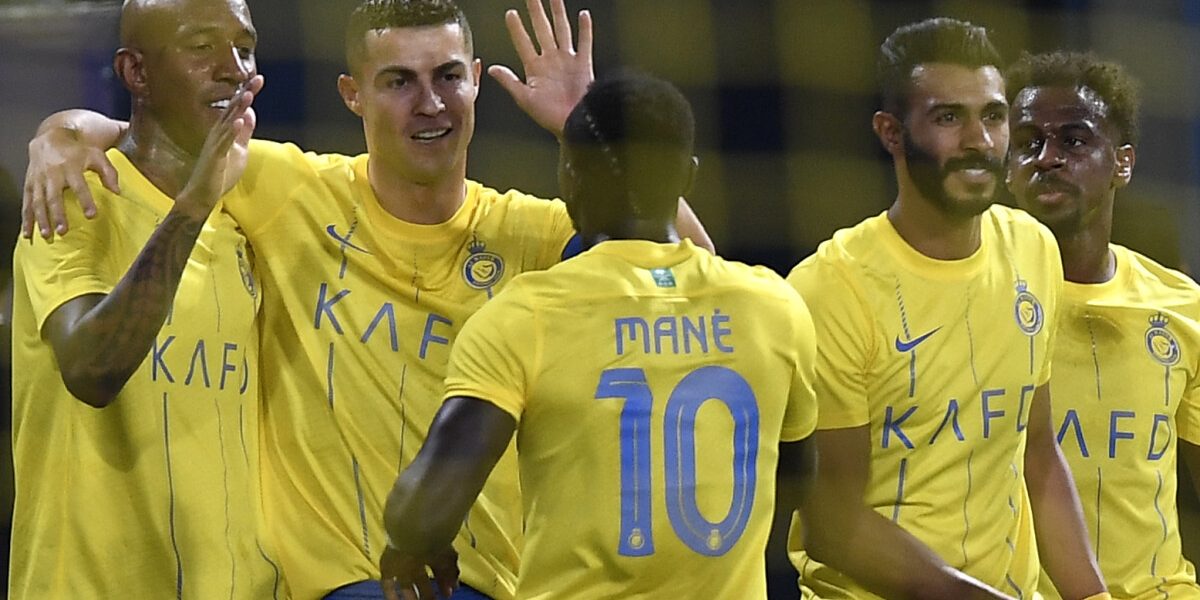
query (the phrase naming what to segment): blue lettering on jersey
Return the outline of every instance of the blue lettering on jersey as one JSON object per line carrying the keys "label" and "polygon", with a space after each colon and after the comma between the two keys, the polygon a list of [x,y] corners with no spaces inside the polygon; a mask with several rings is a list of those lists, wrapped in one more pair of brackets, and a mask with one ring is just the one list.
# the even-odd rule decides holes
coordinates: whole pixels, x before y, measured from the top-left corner
{"label": "blue lettering on jersey", "polygon": [[1003,410],[991,410],[990,398],[999,397],[1005,395],[1005,390],[1001,389],[986,389],[981,392],[981,397],[983,421],[983,438],[986,439],[990,438],[991,424],[992,419],[1002,417],[1007,413]]}
{"label": "blue lettering on jersey", "polygon": [[710,316],[691,317],[674,315],[657,317],[653,322],[653,326],[643,317],[619,317],[614,320],[615,354],[619,356],[641,349],[643,354],[691,354],[695,352],[707,355],[710,351],[710,343],[719,353],[731,353],[735,350],[728,340],[732,333],[730,316],[718,309]]}
{"label": "blue lettering on jersey", "polygon": [[211,388],[211,384],[209,379],[207,362],[205,350],[205,344],[203,339],[198,341],[192,355],[190,367],[186,378],[184,384],[190,386],[192,382],[196,369],[198,358],[201,365],[201,373],[204,379],[204,388]]}
{"label": "blue lettering on jersey", "polygon": [[327,299],[328,295],[329,287],[327,283],[322,283],[319,290],[314,320],[314,329],[321,329],[322,315],[326,316],[334,329],[339,334],[343,334],[343,330],[341,326],[333,312],[333,307],[352,292],[348,289],[342,290],[335,295],[331,299]]}
{"label": "blue lettering on jersey", "polygon": [[[1168,416],[1164,414],[1154,414],[1152,423],[1147,458],[1148,461],[1156,461],[1162,458],[1170,444],[1171,435],[1170,420]],[[1155,447],[1158,434],[1160,430],[1160,425],[1164,425],[1166,428],[1165,438],[1161,449],[1156,451]]]}
{"label": "blue lettering on jersey", "polygon": [[[357,336],[359,343],[368,344],[376,337],[383,337],[386,331],[387,346],[393,352],[400,352],[400,335],[396,305],[390,301],[385,301],[368,313],[364,314],[358,311],[362,303],[350,302],[342,303],[353,293],[349,288],[334,292],[329,283],[321,283],[315,296],[313,328],[317,330],[332,328],[333,333],[339,336],[348,335],[342,321],[353,326],[349,335]],[[420,337],[419,354],[423,360],[427,356],[430,344],[449,345],[451,339],[435,332],[435,327],[439,324],[453,326],[452,320],[447,317],[429,312]],[[364,321],[369,323],[359,336],[357,330]],[[416,339],[406,337],[406,343],[416,343]]]}
{"label": "blue lettering on jersey", "polygon": [[1086,458],[1091,457],[1082,431],[1082,427],[1077,412],[1073,409],[1069,409],[1065,415],[1063,423],[1057,435],[1057,440],[1061,448],[1068,427],[1073,427],[1075,435],[1080,451],[1082,457]]}
{"label": "blue lettering on jersey", "polygon": [[174,379],[164,359],[164,355],[176,338],[173,334],[167,337],[160,347],[159,340],[155,339],[151,352],[152,360],[152,381],[158,382],[158,373],[161,370],[168,383],[174,383]]}
{"label": "blue lettering on jersey", "polygon": [[889,448],[890,435],[894,435],[899,438],[906,448],[913,450],[914,446],[910,440],[904,433],[901,427],[904,421],[911,417],[917,410],[916,406],[909,407],[898,419],[893,420],[893,406],[886,406],[885,417],[882,436],[882,448]]}
{"label": "blue lettering on jersey", "polygon": [[[983,389],[980,394],[979,416],[982,427],[982,439],[988,439],[995,433],[996,421],[1004,422],[1009,420],[1017,433],[1024,431],[1028,425],[1025,398],[1037,388],[1032,385],[1024,385],[1020,389],[1018,408],[1013,419],[1007,418],[1014,413],[999,406],[1010,390],[999,388]],[[911,432],[904,429],[906,421],[915,416],[921,406],[914,405],[896,406],[889,405],[885,407],[880,433],[881,448],[886,449],[895,446],[894,440],[898,440],[907,449],[916,449]],[[942,414],[941,421],[925,443],[930,446],[937,441],[948,425],[951,429],[957,441],[962,442],[968,439],[961,424],[962,414],[962,405],[957,398],[950,398],[941,410]],[[925,422],[925,418],[918,421]]]}
{"label": "blue lettering on jersey", "polygon": [[427,350],[430,343],[435,343],[449,345],[449,338],[438,336],[433,333],[433,328],[436,323],[441,323],[453,327],[453,322],[449,319],[440,315],[430,313],[427,318],[420,346],[419,355],[421,359],[425,359],[427,354]]}
{"label": "blue lettering on jersey", "polygon": [[[1149,419],[1139,419],[1136,411],[1120,410],[1108,411],[1106,415],[1086,422],[1094,425],[1086,425],[1076,409],[1068,409],[1065,413],[1056,438],[1064,452],[1074,452],[1074,446],[1078,447],[1079,457],[1091,458],[1084,431],[1087,426],[1095,427],[1107,420],[1107,431],[1103,432],[1107,440],[1108,451],[1107,458],[1115,460],[1122,460],[1122,449],[1131,444],[1140,457],[1141,452],[1139,440],[1145,440],[1146,448],[1145,460],[1150,461],[1158,461],[1166,454],[1173,441],[1172,416],[1161,413],[1151,414]],[[1068,430],[1072,433],[1076,443],[1064,445]]]}
{"label": "blue lettering on jersey", "polygon": [[946,413],[940,425],[930,439],[929,444],[932,445],[945,427],[947,423],[951,423],[956,438],[959,442],[966,440],[963,434],[958,420],[959,410],[959,404],[957,399],[951,399],[948,404]]}
{"label": "blue lettering on jersey", "polygon": [[1121,419],[1130,419],[1136,417],[1136,413],[1132,411],[1112,411],[1110,418],[1109,458],[1116,458],[1117,441],[1120,439],[1128,439],[1132,440],[1136,436],[1131,432],[1121,431],[1118,429],[1119,425],[1118,421]]}
{"label": "blue lettering on jersey", "polygon": [[379,324],[386,317],[388,321],[390,337],[390,346],[393,352],[398,352],[399,348],[397,327],[394,306],[389,302],[385,302],[378,311],[360,340],[364,344],[368,342]]}
{"label": "blue lettering on jersey", "polygon": [[[236,383],[240,394],[245,394],[249,385],[249,361],[242,346],[233,342],[212,343],[214,340],[198,339],[190,352],[179,348],[172,352],[172,347],[178,338],[174,335],[169,335],[163,340],[156,339],[150,353],[151,362],[150,379],[154,382],[164,381],[169,384],[177,384],[171,369],[182,373],[186,367],[186,375],[180,385],[187,386],[202,386],[207,389],[213,389],[213,375],[210,370],[210,365],[220,365],[220,372],[216,388],[222,390]],[[241,361],[235,359],[240,351]],[[236,374],[232,381],[229,374]],[[240,369],[240,377],[235,376]]]}

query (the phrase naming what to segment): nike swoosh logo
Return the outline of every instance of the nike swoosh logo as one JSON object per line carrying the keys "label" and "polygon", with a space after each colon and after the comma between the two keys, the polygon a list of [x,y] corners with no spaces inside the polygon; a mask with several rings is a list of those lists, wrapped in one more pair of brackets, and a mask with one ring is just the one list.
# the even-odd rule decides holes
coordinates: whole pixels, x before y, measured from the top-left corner
{"label": "nike swoosh logo", "polygon": [[326,228],[327,233],[332,237],[343,245],[363,253],[370,254],[370,252],[350,242],[349,239],[342,237],[336,230],[335,225],[331,224]]}
{"label": "nike swoosh logo", "polygon": [[905,353],[910,351],[940,330],[940,326],[914,339],[907,341],[902,341],[898,335],[895,341],[895,347],[898,352]]}

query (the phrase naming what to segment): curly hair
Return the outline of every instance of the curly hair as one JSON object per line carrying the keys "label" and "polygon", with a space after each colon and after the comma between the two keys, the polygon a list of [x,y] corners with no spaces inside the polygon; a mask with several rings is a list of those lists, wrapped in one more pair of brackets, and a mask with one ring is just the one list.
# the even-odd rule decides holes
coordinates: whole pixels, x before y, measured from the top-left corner
{"label": "curly hair", "polygon": [[967,22],[945,17],[937,17],[909,24],[896,29],[880,46],[877,62],[877,76],[879,81],[883,110],[900,117],[907,109],[907,98],[912,82],[913,70],[919,65],[927,63],[943,63],[975,68],[993,66],[999,70],[1003,69],[999,53],[991,42],[986,29]]}
{"label": "curly hair", "polygon": [[366,53],[366,32],[394,28],[418,27],[457,24],[461,28],[467,53],[473,55],[473,39],[469,23],[459,6],[452,0],[363,0],[352,13],[347,26],[345,45],[347,65],[352,73],[361,65]]}
{"label": "curly hair", "polygon": [[1106,120],[1115,127],[1120,136],[1119,144],[1136,144],[1140,133],[1138,124],[1140,107],[1139,84],[1120,64],[1102,60],[1092,53],[1059,51],[1034,55],[1026,53],[1009,69],[1007,77],[1007,94],[1011,103],[1024,88],[1044,86],[1059,86],[1073,88],[1085,87],[1096,93],[1104,103],[1107,109]]}

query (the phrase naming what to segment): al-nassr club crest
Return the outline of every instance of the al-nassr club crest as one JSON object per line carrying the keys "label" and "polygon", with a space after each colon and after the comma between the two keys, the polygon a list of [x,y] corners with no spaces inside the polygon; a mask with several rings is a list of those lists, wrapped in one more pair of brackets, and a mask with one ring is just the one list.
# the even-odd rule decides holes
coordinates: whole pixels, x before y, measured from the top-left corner
{"label": "al-nassr club crest", "polygon": [[242,281],[245,288],[251,297],[257,298],[257,286],[247,253],[247,249],[245,243],[239,243],[236,249],[236,255]]}
{"label": "al-nassr club crest", "polygon": [[467,284],[474,289],[483,290],[489,290],[497,284],[503,276],[505,267],[503,259],[499,255],[487,251],[485,243],[476,238],[472,240],[469,249],[469,255],[463,265],[463,277]]}
{"label": "al-nassr club crest", "polygon": [[1034,336],[1040,332],[1044,323],[1044,309],[1034,294],[1028,291],[1027,282],[1019,279],[1016,286],[1017,294],[1014,306],[1014,314],[1017,325],[1027,336]]}
{"label": "al-nassr club crest", "polygon": [[1149,319],[1150,326],[1145,335],[1145,346],[1151,357],[1156,361],[1165,366],[1173,366],[1179,362],[1181,353],[1178,342],[1172,333],[1166,328],[1170,320],[1163,313],[1158,312]]}

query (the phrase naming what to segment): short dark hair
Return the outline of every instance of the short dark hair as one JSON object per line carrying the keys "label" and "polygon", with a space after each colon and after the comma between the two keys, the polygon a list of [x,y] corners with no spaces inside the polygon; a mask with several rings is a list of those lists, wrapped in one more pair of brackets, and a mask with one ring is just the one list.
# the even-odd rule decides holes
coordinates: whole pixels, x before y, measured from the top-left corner
{"label": "short dark hair", "polygon": [[1139,137],[1139,119],[1140,107],[1139,84],[1120,64],[1102,60],[1093,53],[1057,51],[1052,53],[1032,54],[1026,53],[1010,68],[1007,83],[1007,93],[1011,103],[1024,88],[1047,86],[1078,88],[1086,87],[1096,93],[1104,102],[1108,110],[1106,118],[1116,129],[1120,137],[1119,144],[1136,144]]}
{"label": "short dark hair", "polygon": [[907,99],[911,88],[913,71],[919,65],[929,63],[941,63],[959,65],[971,68],[990,66],[1002,69],[1000,54],[989,40],[987,29],[967,22],[945,17],[937,17],[909,24],[896,29],[880,46],[877,64],[877,72],[882,98],[882,109],[899,117],[907,110]]}
{"label": "short dark hair", "polygon": [[473,39],[470,27],[465,15],[453,0],[363,0],[350,16],[347,27],[345,44],[347,65],[352,74],[364,59],[366,51],[366,36],[368,32],[386,29],[445,25],[456,24],[460,26],[468,54],[473,54]]}
{"label": "short dark hair", "polygon": [[575,199],[581,210],[607,224],[613,224],[632,215],[669,218],[675,214],[679,195],[689,182],[695,138],[694,116],[689,102],[674,85],[656,77],[627,70],[593,83],[586,94],[569,115],[564,128],[564,151],[572,166],[579,193],[586,194],[587,200]]}

